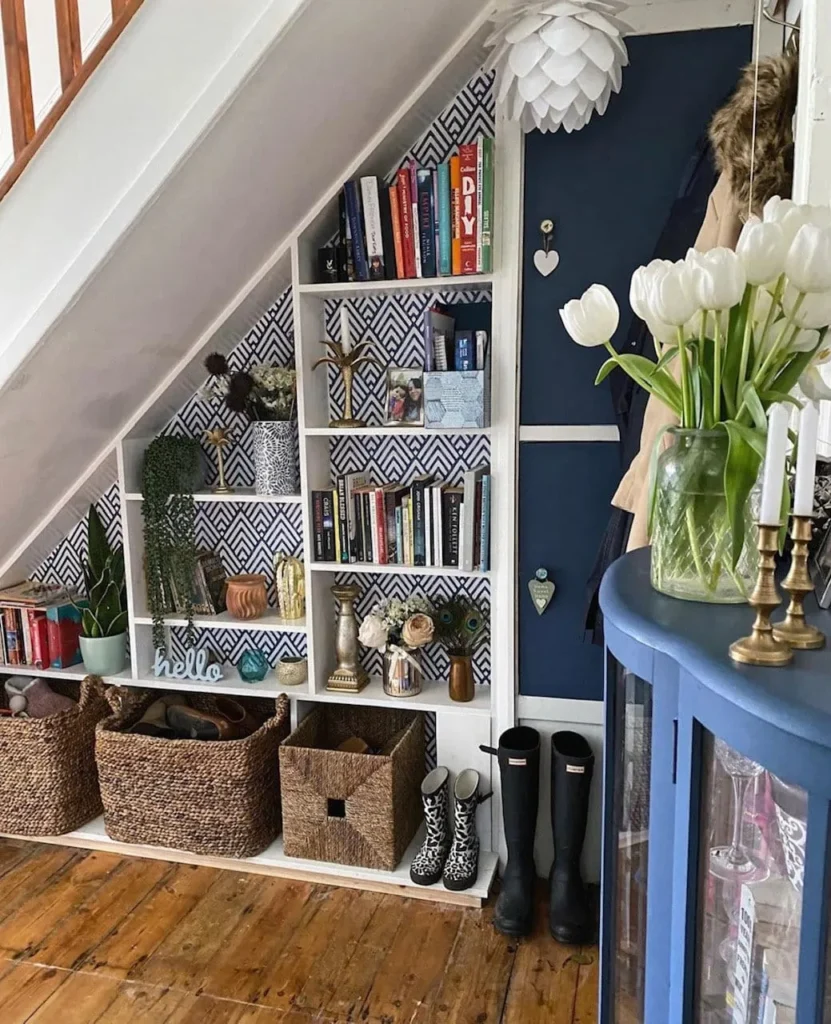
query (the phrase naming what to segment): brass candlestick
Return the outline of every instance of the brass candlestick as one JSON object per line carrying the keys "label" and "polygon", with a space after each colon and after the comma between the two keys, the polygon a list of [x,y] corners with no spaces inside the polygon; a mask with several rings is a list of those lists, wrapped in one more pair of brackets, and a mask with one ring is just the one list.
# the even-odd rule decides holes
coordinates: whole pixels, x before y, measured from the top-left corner
{"label": "brass candlestick", "polygon": [[351,584],[331,586],[331,593],[341,603],[336,627],[335,646],[338,665],[327,681],[327,689],[341,692],[358,693],[366,686],[369,680],[366,672],[359,661],[358,626],[354,608],[354,603],[360,592],[358,586]]}
{"label": "brass candlestick", "polygon": [[792,519],[791,534],[793,546],[790,570],[782,585],[783,589],[791,596],[785,619],[780,623],[773,624],[773,634],[776,639],[800,650],[812,650],[825,647],[825,635],[816,627],[807,623],[805,618],[804,605],[805,596],[814,589],[808,569],[808,547],[812,534],[812,517],[794,515]]}
{"label": "brass candlestick", "polygon": [[770,619],[773,610],[782,602],[775,581],[775,555],[778,548],[779,526],[760,525],[758,546],[761,557],[758,576],[755,588],[749,599],[749,604],[756,609],[756,616],[751,635],[737,640],[729,648],[730,657],[735,661],[745,664],[764,666],[781,666],[789,663],[794,656],[790,646],[774,637]]}
{"label": "brass candlestick", "polygon": [[216,494],[230,494],[234,492],[233,488],[226,484],[223,449],[231,443],[227,435],[227,428],[219,426],[211,430],[205,430],[205,436],[209,443],[215,446],[216,450],[218,474],[218,483],[211,490]]}
{"label": "brass candlestick", "polygon": [[343,377],[344,391],[344,409],[342,417],[330,420],[329,426],[338,428],[366,426],[366,421],[353,417],[352,397],[355,369],[362,363],[374,363],[378,366],[382,365],[374,357],[364,354],[370,343],[365,341],[357,343],[348,351],[344,351],[342,341],[327,341],[323,342],[331,352],[330,356],[321,357],[313,365],[312,370],[325,363],[337,367]]}

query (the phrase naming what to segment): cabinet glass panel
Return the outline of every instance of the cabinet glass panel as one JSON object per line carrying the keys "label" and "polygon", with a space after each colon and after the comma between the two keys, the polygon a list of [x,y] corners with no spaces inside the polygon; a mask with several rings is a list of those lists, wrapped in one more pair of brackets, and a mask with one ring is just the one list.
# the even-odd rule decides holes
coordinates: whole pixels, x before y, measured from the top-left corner
{"label": "cabinet glass panel", "polygon": [[615,832],[617,836],[615,891],[614,899],[616,950],[614,969],[615,987],[615,1024],[642,1024],[644,1016],[646,942],[647,866],[648,853],[652,710],[652,688],[633,674],[618,670],[618,709],[615,790]]}
{"label": "cabinet glass panel", "polygon": [[760,1021],[793,1024],[795,1015],[807,809],[806,792],[776,776],[709,733],[704,733],[701,787],[696,1011],[693,1018],[698,1024],[756,1024]]}

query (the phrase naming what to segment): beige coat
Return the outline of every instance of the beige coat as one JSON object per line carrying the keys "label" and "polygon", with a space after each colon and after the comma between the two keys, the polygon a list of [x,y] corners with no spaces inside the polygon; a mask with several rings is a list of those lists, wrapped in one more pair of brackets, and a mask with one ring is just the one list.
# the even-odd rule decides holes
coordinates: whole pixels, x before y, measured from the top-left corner
{"label": "beige coat", "polygon": [[[628,543],[628,551],[648,545],[647,524],[648,512],[649,466],[656,438],[663,427],[678,423],[677,417],[655,397],[650,396],[645,412],[639,451],[632,461],[612,500],[614,506],[633,513],[634,517]],[[727,178],[722,173],[709,199],[705,220],[696,241],[695,248],[703,252],[719,246],[735,248],[742,226]]]}

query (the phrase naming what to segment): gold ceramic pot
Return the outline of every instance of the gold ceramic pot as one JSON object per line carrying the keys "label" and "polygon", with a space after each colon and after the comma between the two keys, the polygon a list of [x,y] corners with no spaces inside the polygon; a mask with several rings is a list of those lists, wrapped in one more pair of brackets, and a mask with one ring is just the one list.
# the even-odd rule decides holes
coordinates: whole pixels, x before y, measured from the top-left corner
{"label": "gold ceramic pot", "polygon": [[227,587],[226,602],[228,611],[232,617],[241,620],[250,620],[260,618],[265,612],[268,605],[266,582],[265,576],[260,574],[241,574],[227,578]]}
{"label": "gold ceramic pot", "polygon": [[469,702],[473,700],[475,691],[474,686],[472,659],[471,655],[450,654],[450,664],[449,695],[452,700],[458,702]]}

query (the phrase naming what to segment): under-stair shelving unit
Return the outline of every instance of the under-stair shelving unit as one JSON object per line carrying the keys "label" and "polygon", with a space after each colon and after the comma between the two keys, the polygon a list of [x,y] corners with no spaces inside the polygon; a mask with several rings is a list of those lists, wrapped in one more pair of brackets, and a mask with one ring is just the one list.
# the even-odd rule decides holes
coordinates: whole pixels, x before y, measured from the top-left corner
{"label": "under-stair shelving unit", "polygon": [[[299,495],[263,498],[242,485],[231,495],[197,492],[197,516],[223,516],[241,505],[236,515],[289,517],[305,567],[307,607],[305,620],[285,621],[271,611],[261,619],[240,623],[226,615],[194,617],[198,639],[242,636],[245,646],[262,646],[274,663],[277,648],[308,655],[308,682],[301,687],[282,687],[273,671],[260,683],[245,683],[226,656],[223,679],[213,684],[154,678],[152,628],[144,584],[141,470],[144,452],[153,435],[139,427],[126,433],[116,447],[129,614],[130,667],[105,683],[123,686],[290,698],[294,726],[320,701],[396,707],[426,712],[431,759],[456,773],[469,766],[481,772],[483,793],[497,787],[496,763],[479,746],[494,743],[501,731],[515,723],[514,629],[515,515],[517,426],[517,336],[519,285],[522,148],[518,127],[500,122],[495,133],[496,215],[494,274],[467,277],[317,285],[313,277],[318,246],[326,243],[337,226],[337,190],[327,197],[302,225],[289,247],[295,366],[298,374]],[[371,421],[366,429],[343,430],[331,427],[329,368],[311,370],[326,337],[337,337],[340,303],[349,303],[353,337],[360,340],[364,303],[382,303],[392,296],[405,296],[413,327],[431,300],[481,302],[491,338],[491,426],[475,430],[435,430],[389,427]],[[485,452],[492,467],[491,571],[483,573],[444,568],[314,562],[310,492],[330,486],[347,443],[360,446],[363,442],[417,444],[422,461],[441,454],[436,470],[440,478],[454,452],[453,474],[476,466],[463,460]],[[491,607],[491,633],[485,673],[480,665],[475,700],[464,705],[450,701],[446,676],[426,681],[419,696],[398,700],[384,694],[377,665],[369,685],[356,696],[326,690],[326,679],[334,667],[335,602],[330,587],[343,579],[355,580],[374,600],[388,587],[445,595],[464,589]],[[409,880],[409,864],[420,835],[395,871],[385,872],[285,857],[280,840],[260,856],[246,860],[204,857],[153,847],[130,846],[109,840],[99,819],[73,833],[43,841],[189,863],[198,863],[405,894],[421,898],[478,905],[487,895],[497,867],[499,804],[497,795],[480,807],[477,821],[482,847],[479,877],[474,889],[451,894],[441,886],[415,887]],[[166,622],[174,654],[186,621],[171,615]],[[371,146],[348,176],[377,171]],[[42,674],[71,679],[84,678],[83,666]],[[226,566],[226,571],[259,571],[256,566]],[[401,482],[406,483],[419,470],[401,471]],[[223,422],[224,409],[215,408],[214,423]],[[234,436],[234,445],[245,445],[245,438]],[[207,339],[202,355],[216,344]]]}

